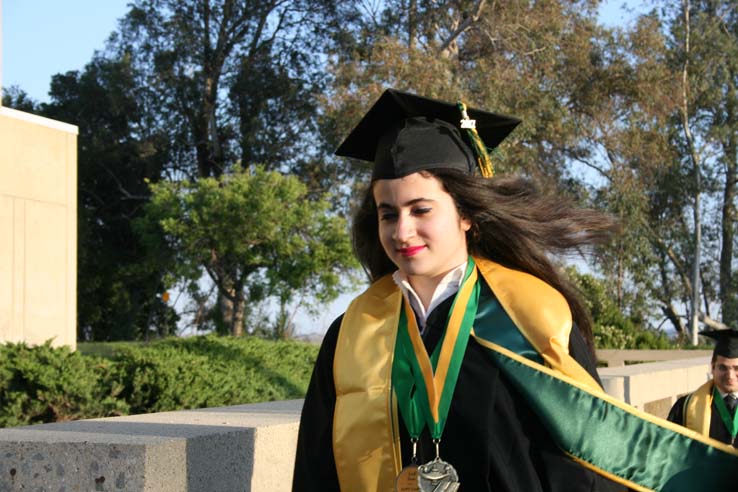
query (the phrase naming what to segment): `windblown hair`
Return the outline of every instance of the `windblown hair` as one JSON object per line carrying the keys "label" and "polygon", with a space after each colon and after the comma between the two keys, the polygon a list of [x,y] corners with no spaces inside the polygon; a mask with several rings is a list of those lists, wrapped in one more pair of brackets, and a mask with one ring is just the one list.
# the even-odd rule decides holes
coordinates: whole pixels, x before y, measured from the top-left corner
{"label": "windblown hair", "polygon": [[[435,176],[452,197],[461,216],[470,220],[473,224],[467,234],[467,243],[470,254],[492,260],[505,266],[534,275],[558,290],[568,302],[573,318],[591,349],[593,349],[592,320],[576,288],[550,259],[548,255],[580,252],[586,247],[605,242],[617,229],[616,222],[609,216],[598,211],[575,206],[572,201],[556,195],[541,193],[530,179],[519,177],[497,177],[486,179],[449,170],[440,169],[421,172],[426,176]],[[360,262],[373,281],[397,269],[385,253],[378,236],[378,214],[370,185],[354,217],[352,232],[353,247]]]}

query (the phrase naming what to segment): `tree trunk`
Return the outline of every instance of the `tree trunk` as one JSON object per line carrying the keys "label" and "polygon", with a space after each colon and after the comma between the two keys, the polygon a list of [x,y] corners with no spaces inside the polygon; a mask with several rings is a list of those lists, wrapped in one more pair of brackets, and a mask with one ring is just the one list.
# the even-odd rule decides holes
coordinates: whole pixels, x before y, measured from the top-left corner
{"label": "tree trunk", "polygon": [[238,337],[244,335],[244,325],[245,301],[242,289],[235,293],[236,300],[233,304],[233,312],[231,330],[231,335]]}
{"label": "tree trunk", "polygon": [[224,329],[227,328],[229,332],[232,332],[234,314],[233,289],[228,289],[228,291],[218,290],[218,299],[219,313]]}
{"label": "tree trunk", "polygon": [[690,129],[689,108],[689,74],[690,40],[690,10],[691,6],[689,0],[682,0],[682,5],[684,20],[684,63],[682,71],[682,128],[693,166],[694,178],[694,197],[693,212],[694,234],[693,238],[694,247],[692,273],[691,319],[690,325],[692,337],[692,344],[696,346],[698,342],[698,326],[700,299],[700,266],[701,238],[700,195],[701,189],[700,172],[700,159],[695,148],[694,139]]}
{"label": "tree trunk", "polygon": [[678,334],[684,334],[684,327],[682,323],[679,315],[675,310],[673,305],[669,303],[670,304],[665,304],[662,308],[662,312],[671,323],[674,328]]}
{"label": "tree trunk", "polygon": [[[735,287],[732,278],[732,262],[734,246],[736,212],[735,208],[736,190],[736,152],[738,152],[738,146],[735,133],[730,132],[725,145],[724,157],[725,161],[725,180],[723,198],[721,224],[721,246],[719,264],[719,276],[720,298],[722,309],[722,319],[724,323],[734,326],[738,324],[738,307],[735,300]],[[734,115],[738,110],[738,102],[735,96],[735,91],[733,87],[731,91],[733,97],[729,97],[726,109],[728,116],[727,126],[731,128],[736,124]]]}

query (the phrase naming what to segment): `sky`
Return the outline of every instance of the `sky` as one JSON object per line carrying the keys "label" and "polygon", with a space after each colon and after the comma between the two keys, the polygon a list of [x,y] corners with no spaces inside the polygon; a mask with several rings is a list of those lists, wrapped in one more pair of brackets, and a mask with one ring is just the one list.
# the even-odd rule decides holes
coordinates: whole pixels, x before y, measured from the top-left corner
{"label": "sky", "polygon": [[[95,51],[104,48],[105,42],[111,32],[116,29],[118,20],[126,13],[129,0],[0,0],[2,31],[0,84],[5,88],[15,85],[24,90],[34,100],[47,102],[50,80],[53,75],[71,70],[82,70]],[[621,9],[625,4],[639,5],[635,0],[609,0],[602,3],[600,14],[602,21],[609,25],[623,24],[629,20],[631,15]]]}
{"label": "sky", "polygon": [[[95,51],[103,49],[110,33],[116,29],[118,20],[127,12],[129,0],[0,0],[0,16],[2,31],[0,66],[0,87],[18,86],[34,100],[40,102],[48,102],[49,85],[53,75],[73,70],[83,70],[86,63],[90,61]],[[321,311],[322,315],[314,319],[300,315],[295,319],[300,333],[324,332],[335,317],[340,314],[354,293],[341,297]],[[632,13],[623,10],[623,6],[637,7],[641,3],[637,0],[607,0],[600,5],[600,20],[607,25],[625,25],[632,17]]]}
{"label": "sky", "polygon": [[118,20],[126,13],[128,0],[0,0],[2,23],[2,81],[2,87],[19,86],[34,100],[48,102],[48,91],[52,75],[72,70],[82,70],[91,59],[95,51],[103,48],[110,33],[116,29]]}

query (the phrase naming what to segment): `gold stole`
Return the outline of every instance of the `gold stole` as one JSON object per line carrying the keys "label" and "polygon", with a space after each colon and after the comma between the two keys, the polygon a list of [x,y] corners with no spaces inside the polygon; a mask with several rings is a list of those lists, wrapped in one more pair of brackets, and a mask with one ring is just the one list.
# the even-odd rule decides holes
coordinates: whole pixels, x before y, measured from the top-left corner
{"label": "gold stole", "polygon": [[709,436],[712,408],[711,408],[713,397],[713,381],[709,380],[701,386],[687,398],[684,411],[684,426],[697,432],[708,438]]}
{"label": "gold stole", "polygon": [[361,295],[352,302],[344,315],[336,346],[333,369],[336,398],[333,425],[333,449],[339,483],[342,491],[391,491],[401,465],[397,408],[391,393],[391,369],[402,296],[390,275],[374,283]]}
{"label": "gold stole", "polygon": [[[352,302],[344,315],[337,342],[333,370],[336,393],[336,401],[333,425],[333,448],[339,482],[343,491],[393,491],[395,479],[401,468],[397,408],[391,385],[392,360],[402,298],[401,292],[389,275],[376,282]],[[569,336],[572,325],[571,313],[565,298],[551,286],[530,274],[510,269],[486,259],[474,258],[482,277],[519,330],[551,367],[594,388],[599,388],[596,382],[568,353]]]}

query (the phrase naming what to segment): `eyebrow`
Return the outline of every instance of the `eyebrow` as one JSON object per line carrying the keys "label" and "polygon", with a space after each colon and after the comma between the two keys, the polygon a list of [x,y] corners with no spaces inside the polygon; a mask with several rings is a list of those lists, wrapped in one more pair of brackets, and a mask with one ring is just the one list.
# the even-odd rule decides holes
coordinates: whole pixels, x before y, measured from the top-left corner
{"label": "eyebrow", "polygon": [[[403,207],[411,206],[420,202],[434,202],[435,200],[431,198],[425,198],[422,197],[410,200],[400,205]],[[389,209],[393,210],[397,208],[396,206],[385,202],[381,202],[377,205],[377,209]]]}

